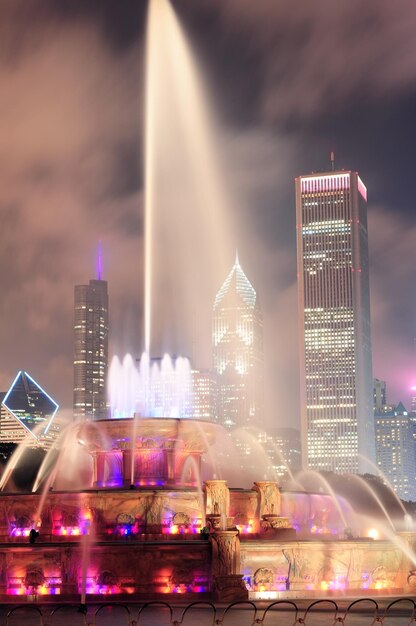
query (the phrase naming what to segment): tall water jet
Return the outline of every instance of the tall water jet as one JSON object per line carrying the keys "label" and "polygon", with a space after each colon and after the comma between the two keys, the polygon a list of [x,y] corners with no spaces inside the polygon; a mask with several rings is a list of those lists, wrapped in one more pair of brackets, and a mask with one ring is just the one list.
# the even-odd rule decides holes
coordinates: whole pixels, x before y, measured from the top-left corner
{"label": "tall water jet", "polygon": [[[191,351],[194,330],[186,317],[190,315],[196,319],[208,309],[198,296],[202,293],[207,299],[212,297],[219,276],[224,272],[230,249],[227,240],[226,216],[229,202],[225,198],[218,162],[219,152],[214,149],[213,138],[216,134],[206,103],[207,99],[195,68],[193,59],[178,21],[168,0],[153,0],[149,6],[146,48],[145,157],[145,272],[144,339],[145,351],[150,354],[154,343],[155,328],[163,327],[163,346],[180,338],[182,347],[185,334]],[[163,320],[158,324],[157,316],[163,308]],[[195,307],[202,307],[197,316]]]}

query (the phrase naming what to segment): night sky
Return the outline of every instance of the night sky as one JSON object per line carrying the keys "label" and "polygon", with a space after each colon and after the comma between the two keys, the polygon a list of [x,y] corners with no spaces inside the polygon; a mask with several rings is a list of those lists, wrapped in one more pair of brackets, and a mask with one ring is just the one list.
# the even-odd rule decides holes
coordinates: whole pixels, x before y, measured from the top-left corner
{"label": "night sky", "polygon": [[[388,401],[409,403],[409,387],[416,382],[416,307],[415,270],[416,216],[414,197],[416,122],[416,7],[414,0],[297,0],[174,0],[174,6],[189,39],[215,107],[223,173],[236,205],[231,212],[234,240],[228,256],[231,269],[237,245],[242,267],[258,292],[264,312],[268,421],[278,426],[298,423],[298,367],[294,177],[329,168],[329,151],[335,150],[337,168],[358,170],[368,188],[373,356],[374,376],[387,380]],[[0,271],[2,289],[0,339],[0,390],[7,390],[18,369],[26,369],[66,409],[72,408],[72,355],[73,287],[94,277],[97,242],[102,239],[105,278],[109,281],[111,320],[110,354],[142,351],[143,227],[143,101],[144,43],[147,2],[139,0],[2,0],[0,7],[0,206],[1,226]],[[209,311],[214,293],[208,299],[206,318],[195,332],[200,345],[198,366],[209,366]],[[161,342],[157,350],[172,349],[168,341]],[[218,276],[218,289],[226,276]]]}

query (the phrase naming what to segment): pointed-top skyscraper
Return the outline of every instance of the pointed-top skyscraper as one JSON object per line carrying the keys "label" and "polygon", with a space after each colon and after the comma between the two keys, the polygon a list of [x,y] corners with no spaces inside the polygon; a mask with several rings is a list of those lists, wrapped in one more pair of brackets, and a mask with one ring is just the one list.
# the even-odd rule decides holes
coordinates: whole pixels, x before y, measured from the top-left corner
{"label": "pointed-top skyscraper", "polygon": [[241,267],[237,253],[234,265],[216,296],[213,309],[213,365],[218,379],[218,408],[219,422],[227,426],[252,426],[260,424],[263,417],[263,320],[257,294]]}
{"label": "pointed-top skyscraper", "polygon": [[109,320],[107,281],[101,280],[102,270],[101,243],[98,250],[97,270],[97,279],[90,280],[88,285],[75,285],[74,311],[74,416],[90,419],[99,419],[108,417],[106,385],[108,366],[108,342]]}

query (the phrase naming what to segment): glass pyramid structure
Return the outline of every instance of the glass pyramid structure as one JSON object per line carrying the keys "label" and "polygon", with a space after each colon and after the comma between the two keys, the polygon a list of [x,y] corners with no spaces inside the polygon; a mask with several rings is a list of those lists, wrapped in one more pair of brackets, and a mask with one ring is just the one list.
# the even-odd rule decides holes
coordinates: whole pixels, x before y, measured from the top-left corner
{"label": "glass pyramid structure", "polygon": [[34,438],[38,439],[43,436],[46,435],[51,425],[59,406],[27,372],[19,371],[11,386],[3,399],[2,403],[6,408]]}

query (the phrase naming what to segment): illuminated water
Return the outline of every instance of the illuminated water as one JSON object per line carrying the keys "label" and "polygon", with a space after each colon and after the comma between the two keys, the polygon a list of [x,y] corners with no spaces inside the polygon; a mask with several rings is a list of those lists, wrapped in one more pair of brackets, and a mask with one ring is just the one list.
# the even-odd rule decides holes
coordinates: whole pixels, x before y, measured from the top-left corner
{"label": "illuminated water", "polygon": [[167,354],[161,359],[151,361],[145,352],[137,364],[128,353],[121,362],[115,355],[110,366],[108,383],[110,396],[111,418],[120,418],[137,416],[150,417],[192,417],[192,384],[190,363],[188,359],[180,357],[173,359]]}
{"label": "illuminated water", "polygon": [[184,34],[168,0],[152,0],[149,7],[146,49],[145,163],[145,353],[154,353],[155,333],[165,349],[171,351],[180,348],[189,352],[195,338],[195,326],[202,325],[201,316],[206,316],[206,329],[210,327],[210,304],[219,281],[229,263],[234,246],[229,245],[227,221],[229,202],[223,189],[219,151],[213,143],[219,132],[208,109],[208,99]]}

